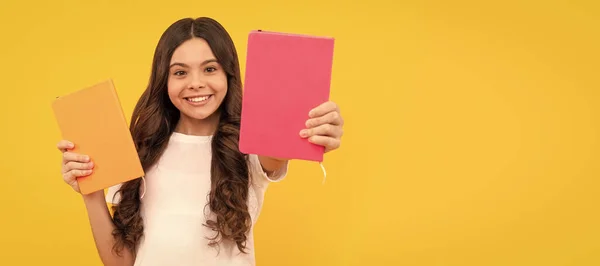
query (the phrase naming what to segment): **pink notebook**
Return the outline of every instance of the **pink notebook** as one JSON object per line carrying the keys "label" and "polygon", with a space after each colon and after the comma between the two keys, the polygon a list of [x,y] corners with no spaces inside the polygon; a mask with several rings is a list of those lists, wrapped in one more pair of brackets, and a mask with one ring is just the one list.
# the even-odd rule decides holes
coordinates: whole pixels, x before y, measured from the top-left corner
{"label": "pink notebook", "polygon": [[300,137],[299,132],[305,128],[305,123],[309,118],[308,114],[310,110],[329,100],[333,56],[334,38],[261,31],[251,31],[248,37],[248,42],[239,146],[241,152],[248,154],[255,154],[280,158],[309,160],[323,162],[324,147],[310,143],[307,139]]}

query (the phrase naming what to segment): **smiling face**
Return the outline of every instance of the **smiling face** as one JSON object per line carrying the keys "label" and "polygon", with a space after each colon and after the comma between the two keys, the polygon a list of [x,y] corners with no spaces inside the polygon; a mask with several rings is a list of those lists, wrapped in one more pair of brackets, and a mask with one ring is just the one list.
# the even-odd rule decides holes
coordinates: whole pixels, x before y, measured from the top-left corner
{"label": "smiling face", "polygon": [[179,124],[199,124],[211,122],[211,124],[218,123],[218,111],[221,104],[227,93],[227,77],[226,73],[218,62],[209,45],[204,39],[194,38],[186,41],[176,48],[171,58],[168,79],[168,95],[171,101],[180,112],[180,119]]}

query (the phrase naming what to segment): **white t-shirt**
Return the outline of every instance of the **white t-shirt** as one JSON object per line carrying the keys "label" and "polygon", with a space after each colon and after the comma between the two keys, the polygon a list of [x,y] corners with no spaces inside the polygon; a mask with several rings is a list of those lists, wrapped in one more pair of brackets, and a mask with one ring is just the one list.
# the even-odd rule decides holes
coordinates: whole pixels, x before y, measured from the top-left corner
{"label": "white t-shirt", "polygon": [[[240,253],[235,243],[222,241],[218,248],[209,246],[209,237],[213,237],[215,233],[205,225],[208,217],[214,217],[206,206],[211,185],[211,136],[196,136],[173,133],[164,154],[154,166],[145,173],[145,192],[141,205],[141,213],[144,225],[144,234],[138,247],[135,266],[151,266],[226,265],[230,266],[255,265],[253,229],[259,215],[267,187],[270,182],[282,180],[287,173],[288,165],[269,177],[263,171],[257,155],[249,155],[249,169],[251,185],[249,189],[248,204],[253,224],[247,239],[247,254]],[[109,203],[118,204],[119,196],[115,194],[120,185],[109,188],[106,198]]]}

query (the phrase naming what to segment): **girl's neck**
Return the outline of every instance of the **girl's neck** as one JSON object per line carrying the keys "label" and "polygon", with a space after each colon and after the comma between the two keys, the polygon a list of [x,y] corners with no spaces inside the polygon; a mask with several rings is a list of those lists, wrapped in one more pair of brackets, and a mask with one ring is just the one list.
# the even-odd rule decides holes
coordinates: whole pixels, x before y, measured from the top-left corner
{"label": "girl's neck", "polygon": [[175,128],[175,132],[187,135],[206,136],[212,136],[216,132],[219,122],[219,116],[217,112],[205,119],[200,120],[191,118],[182,114]]}

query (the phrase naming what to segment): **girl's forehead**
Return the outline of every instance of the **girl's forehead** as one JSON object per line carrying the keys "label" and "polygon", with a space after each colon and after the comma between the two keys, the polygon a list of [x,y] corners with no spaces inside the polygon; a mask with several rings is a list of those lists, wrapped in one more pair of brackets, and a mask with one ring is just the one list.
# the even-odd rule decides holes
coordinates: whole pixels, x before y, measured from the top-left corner
{"label": "girl's forehead", "polygon": [[171,58],[171,62],[179,62],[189,64],[201,63],[207,60],[216,58],[215,57],[210,47],[206,41],[202,39],[197,38],[186,41],[176,48]]}

